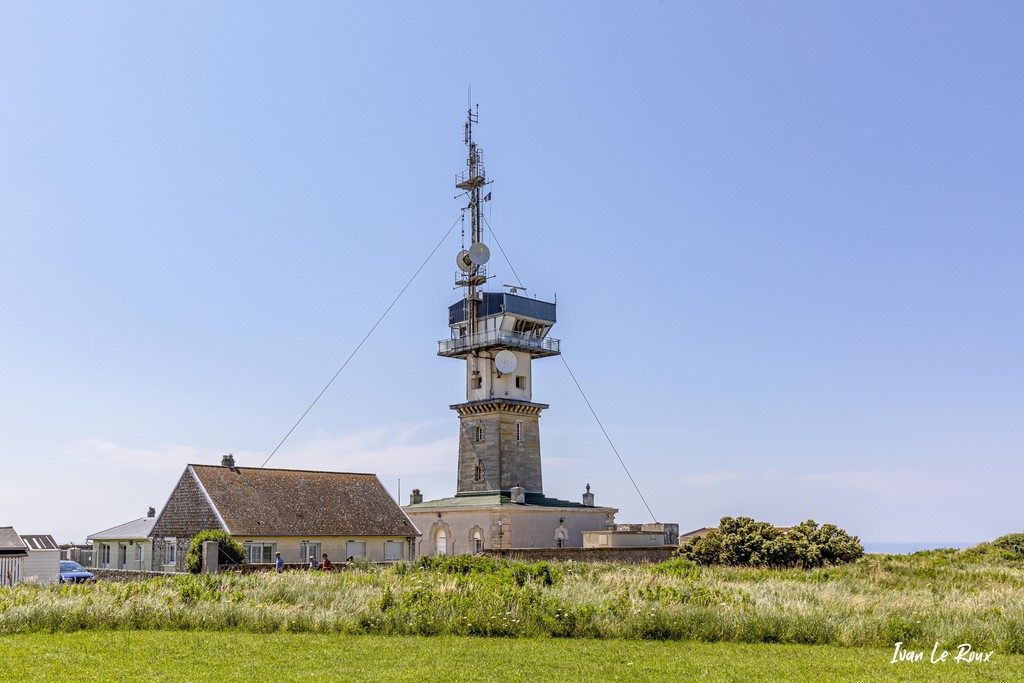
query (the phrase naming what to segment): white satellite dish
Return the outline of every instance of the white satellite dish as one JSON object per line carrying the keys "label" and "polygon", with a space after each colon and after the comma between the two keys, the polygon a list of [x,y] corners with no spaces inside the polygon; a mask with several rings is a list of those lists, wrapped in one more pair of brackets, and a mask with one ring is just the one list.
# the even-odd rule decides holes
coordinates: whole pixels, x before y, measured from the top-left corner
{"label": "white satellite dish", "polygon": [[469,250],[469,259],[478,266],[485,265],[488,261],[490,256],[488,247],[485,244],[477,242],[472,244]]}
{"label": "white satellite dish", "polygon": [[470,252],[462,248],[458,253],[456,257],[456,262],[458,266],[462,271],[467,272],[471,271],[473,267],[473,263],[470,259]]}
{"label": "white satellite dish", "polygon": [[515,354],[508,350],[501,350],[495,355],[494,359],[495,365],[499,372],[507,374],[513,372],[517,366],[517,360]]}

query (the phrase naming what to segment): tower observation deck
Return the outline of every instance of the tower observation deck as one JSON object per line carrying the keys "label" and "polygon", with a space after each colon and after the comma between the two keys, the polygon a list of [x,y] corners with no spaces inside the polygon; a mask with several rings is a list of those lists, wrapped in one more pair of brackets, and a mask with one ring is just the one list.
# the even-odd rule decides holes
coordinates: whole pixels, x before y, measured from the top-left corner
{"label": "tower observation deck", "polygon": [[[551,356],[560,354],[560,341],[547,335],[556,320],[556,304],[504,292],[478,292],[475,306],[470,307],[464,298],[449,307],[449,325],[451,329],[451,338],[438,342],[438,355],[448,357],[463,358],[477,351],[503,348],[527,353],[532,358]],[[471,326],[468,319],[472,313],[476,316],[475,325]],[[469,333],[471,327],[475,328],[475,332]]]}

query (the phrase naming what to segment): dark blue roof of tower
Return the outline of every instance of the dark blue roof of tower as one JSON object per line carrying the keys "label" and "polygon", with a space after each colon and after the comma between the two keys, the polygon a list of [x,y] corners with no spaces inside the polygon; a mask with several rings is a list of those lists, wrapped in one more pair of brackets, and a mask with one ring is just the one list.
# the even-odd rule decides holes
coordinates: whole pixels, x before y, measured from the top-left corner
{"label": "dark blue roof of tower", "polygon": [[[483,299],[476,305],[476,315],[478,319],[503,314],[509,314],[554,324],[556,320],[556,304],[504,292],[481,292]],[[466,320],[466,309],[465,300],[460,300],[449,307],[449,324],[453,325]]]}

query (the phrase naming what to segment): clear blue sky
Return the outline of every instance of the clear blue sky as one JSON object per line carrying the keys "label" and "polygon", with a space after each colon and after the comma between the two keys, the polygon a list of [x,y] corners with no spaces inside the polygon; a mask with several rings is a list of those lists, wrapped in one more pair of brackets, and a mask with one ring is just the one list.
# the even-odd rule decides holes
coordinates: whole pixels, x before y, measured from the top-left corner
{"label": "clear blue sky", "polygon": [[[1024,97],[1022,89],[1024,6],[1016,2],[684,3],[527,2],[501,7],[455,3],[248,3],[102,4],[6,3],[0,6],[0,524],[70,542],[160,508],[187,462],[216,463],[228,451],[243,465],[259,466],[460,214],[453,177],[463,165],[462,128],[470,83],[480,107],[479,140],[493,185],[487,218],[529,292],[560,304],[554,335],[659,520],[696,528],[736,514],[787,524],[809,519],[835,522],[864,539],[978,541],[1023,527],[1013,508],[1024,473],[1024,268]],[[456,229],[270,466],[374,472],[404,502],[415,485],[430,499],[454,493],[457,417],[447,406],[465,399],[461,364],[434,355],[452,302]],[[649,519],[559,359],[535,362],[534,399],[552,405],[541,420],[546,494],[575,500],[590,482],[600,504],[617,506],[623,522]],[[513,279],[496,249],[495,284]]]}

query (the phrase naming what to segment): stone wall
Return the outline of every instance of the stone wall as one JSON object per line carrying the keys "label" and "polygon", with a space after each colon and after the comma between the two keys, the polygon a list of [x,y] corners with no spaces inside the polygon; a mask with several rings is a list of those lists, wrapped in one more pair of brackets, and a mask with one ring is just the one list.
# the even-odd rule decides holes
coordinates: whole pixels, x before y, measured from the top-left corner
{"label": "stone wall", "polygon": [[[271,564],[262,563],[258,564],[249,564],[232,567],[220,566],[220,571],[244,574],[272,573],[276,571],[276,564]],[[326,570],[318,569],[311,570],[307,563],[284,563],[283,572],[300,571],[311,571],[322,573]],[[339,572],[347,570],[349,563],[343,562],[333,562],[331,570],[327,570],[329,572]],[[395,563],[391,562],[366,562],[367,565],[371,565],[388,566]]]}
{"label": "stone wall", "polygon": [[671,558],[676,546],[660,547],[589,548],[541,548],[519,549],[485,549],[480,554],[486,557],[518,560],[526,562],[549,561],[606,562],[633,564],[662,562]]}
{"label": "stone wall", "polygon": [[[457,492],[462,493],[507,490],[519,484],[529,492],[543,493],[539,427],[538,417],[545,405],[495,399],[477,404],[462,404],[456,407],[460,416],[460,437]],[[477,439],[477,427],[481,429],[482,440]],[[517,422],[520,426],[519,439],[517,439]],[[480,479],[476,478],[479,465]]]}
{"label": "stone wall", "polygon": [[105,568],[89,568],[89,571],[93,573],[98,579],[106,581],[123,582],[144,581],[153,578],[160,577],[173,576],[174,573],[165,572],[149,571],[126,570]]}

